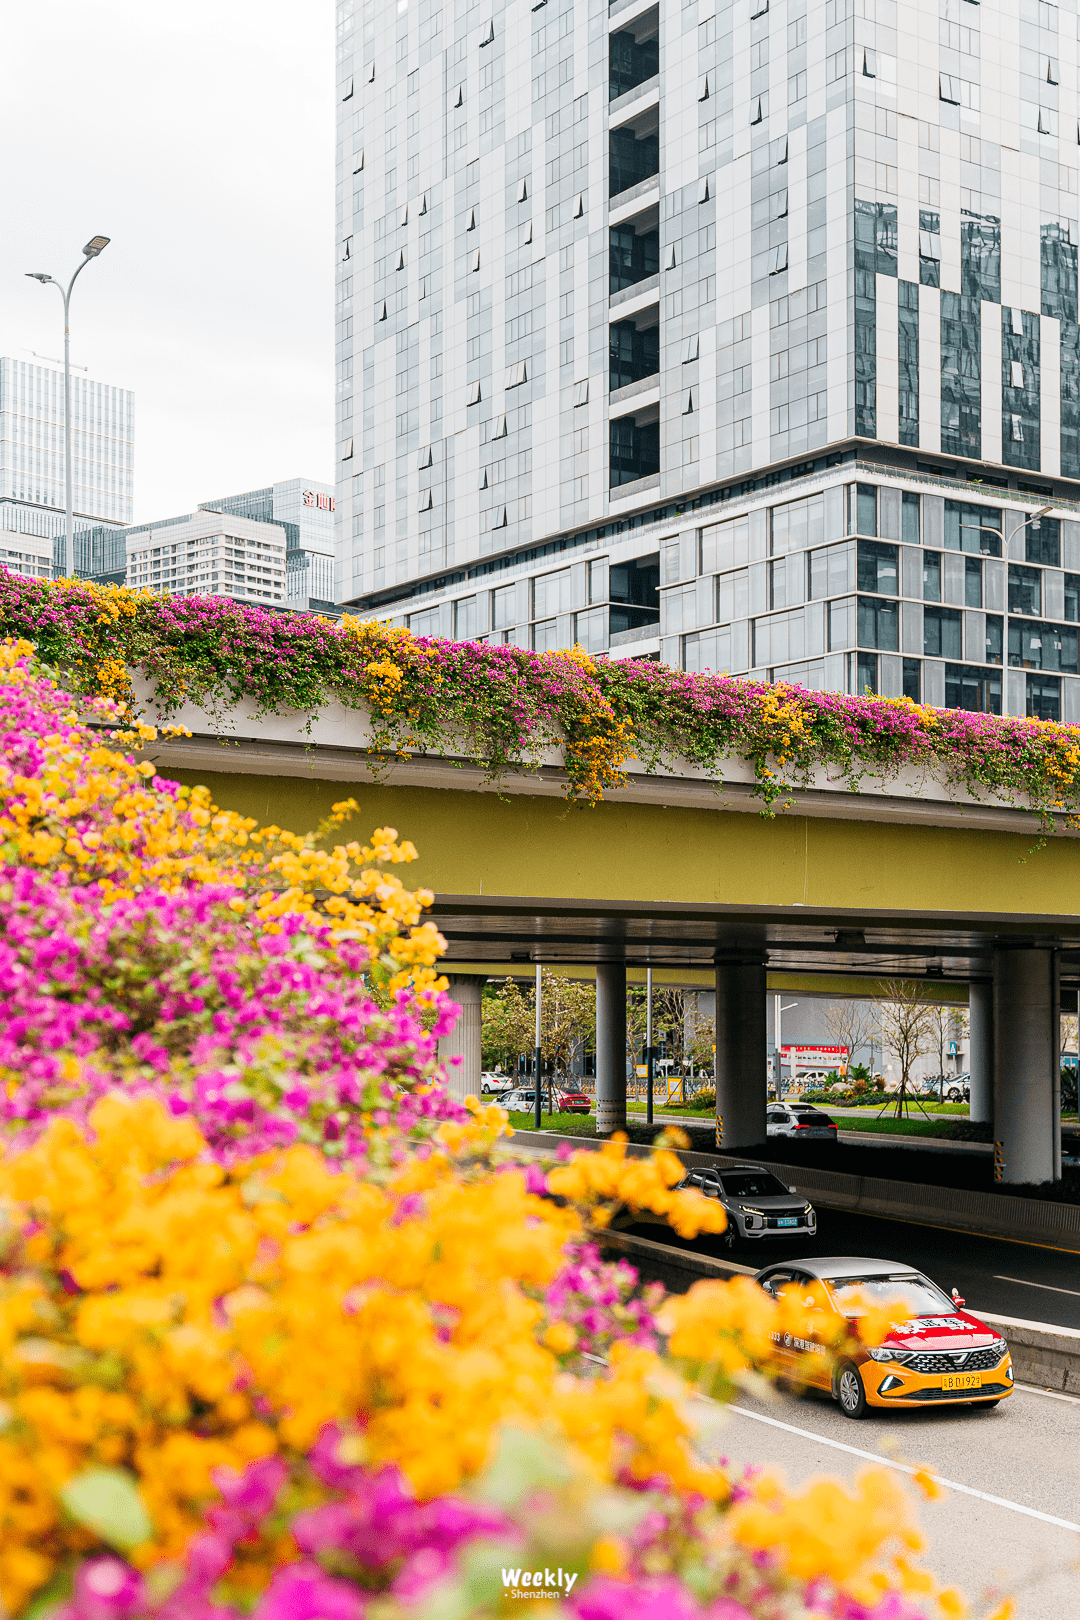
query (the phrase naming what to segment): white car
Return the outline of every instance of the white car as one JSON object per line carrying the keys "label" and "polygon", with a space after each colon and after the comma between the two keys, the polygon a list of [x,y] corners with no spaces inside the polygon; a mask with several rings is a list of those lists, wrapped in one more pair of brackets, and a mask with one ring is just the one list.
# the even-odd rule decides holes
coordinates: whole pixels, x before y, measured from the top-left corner
{"label": "white car", "polygon": [[484,1071],[481,1076],[481,1095],[497,1094],[506,1089],[509,1083],[508,1078],[491,1071]]}
{"label": "white car", "polygon": [[797,1139],[825,1139],[837,1142],[839,1129],[828,1115],[810,1104],[786,1101],[769,1103],[767,1109],[767,1136],[772,1137],[789,1137]]}

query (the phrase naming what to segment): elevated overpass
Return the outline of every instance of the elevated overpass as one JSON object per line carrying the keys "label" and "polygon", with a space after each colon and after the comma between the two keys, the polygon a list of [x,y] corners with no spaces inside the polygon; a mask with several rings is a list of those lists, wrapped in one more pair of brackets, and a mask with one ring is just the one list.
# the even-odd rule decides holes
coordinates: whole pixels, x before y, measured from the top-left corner
{"label": "elevated overpass", "polygon": [[973,1118],[994,1118],[1001,1180],[1036,1183],[1060,1176],[1058,1025],[1060,998],[1080,985],[1080,843],[1062,827],[1039,849],[1040,824],[1026,811],[951,793],[931,777],[867,781],[858,793],[822,775],[771,818],[762,815],[749,766],[732,759],[719,782],[692,767],[665,774],[634,774],[595,807],[566,803],[566,773],[557,754],[496,784],[465,759],[411,755],[386,764],[373,758],[364,714],[330,704],[316,716],[261,716],[241,704],[221,718],[190,707],[177,718],[193,735],[157,745],[158,769],[187,782],[205,782],[220,805],[303,832],[316,824],[335,801],[352,796],[359,804],[358,831],[391,824],[421,852],[408,881],[435,891],[434,917],[448,942],[446,967],[464,1011],[459,1040],[471,1072],[479,1067],[479,988],[484,974],[504,974],[512,964],[589,965],[597,980],[598,1126],[609,1131],[625,1121],[625,995],[627,974],[650,966],[668,982],[716,983],[718,1138],[728,1150],[765,1139],[766,993],[795,977],[846,981],[852,989],[892,977],[932,980],[943,1000],[968,995],[971,1020]]}

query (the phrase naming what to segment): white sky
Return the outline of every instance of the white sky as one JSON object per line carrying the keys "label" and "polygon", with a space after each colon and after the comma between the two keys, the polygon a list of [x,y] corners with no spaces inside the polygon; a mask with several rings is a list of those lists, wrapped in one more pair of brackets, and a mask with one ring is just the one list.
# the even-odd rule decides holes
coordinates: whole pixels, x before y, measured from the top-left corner
{"label": "white sky", "polygon": [[43,270],[67,281],[91,235],[106,234],[112,243],[78,278],[72,300],[72,361],[89,367],[91,377],[135,390],[135,521],[179,515],[205,500],[295,476],[331,481],[333,473],[334,110],[333,0],[10,0],[2,9],[4,75],[0,117],[0,355],[62,357],[62,304],[56,289],[25,280],[23,271]]}

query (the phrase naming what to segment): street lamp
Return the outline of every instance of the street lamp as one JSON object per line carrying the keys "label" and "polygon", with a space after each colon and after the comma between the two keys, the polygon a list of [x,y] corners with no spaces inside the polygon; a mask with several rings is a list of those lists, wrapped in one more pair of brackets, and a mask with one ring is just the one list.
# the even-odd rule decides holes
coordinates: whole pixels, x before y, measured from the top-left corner
{"label": "street lamp", "polygon": [[72,579],[75,575],[73,517],[70,387],[70,351],[69,306],[75,279],[87,263],[99,256],[111,239],[99,235],[92,238],[83,249],[84,258],[74,271],[66,288],[52,276],[42,272],[26,272],[27,276],[42,283],[56,285],[61,294],[64,306],[64,380],[66,525],[65,574]]}

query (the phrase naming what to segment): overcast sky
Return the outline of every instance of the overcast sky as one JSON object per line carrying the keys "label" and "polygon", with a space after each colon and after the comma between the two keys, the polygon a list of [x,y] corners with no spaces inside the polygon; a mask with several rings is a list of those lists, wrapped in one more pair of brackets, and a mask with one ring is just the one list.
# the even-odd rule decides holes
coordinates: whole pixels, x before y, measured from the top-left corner
{"label": "overcast sky", "polygon": [[3,7],[4,86],[0,106],[0,355],[62,357],[62,305],[56,290],[24,279],[23,271],[42,270],[67,280],[92,234],[108,235],[112,244],[79,278],[72,299],[72,359],[97,379],[135,390],[135,521],[179,515],[205,500],[294,476],[330,481],[333,471],[333,0],[42,0],[21,4]]}

